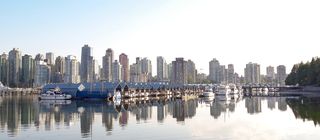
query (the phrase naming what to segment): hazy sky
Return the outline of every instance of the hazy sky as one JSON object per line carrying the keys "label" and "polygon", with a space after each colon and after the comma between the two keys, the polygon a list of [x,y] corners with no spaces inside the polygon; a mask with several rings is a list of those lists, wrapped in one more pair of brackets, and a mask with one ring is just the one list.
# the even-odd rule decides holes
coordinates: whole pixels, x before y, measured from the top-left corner
{"label": "hazy sky", "polygon": [[115,51],[116,59],[118,59],[118,55],[123,52],[129,55],[131,64],[137,56],[150,58],[153,62],[153,74],[156,75],[156,56],[163,56],[170,62],[176,57],[182,57],[195,61],[198,71],[208,73],[209,61],[216,57],[224,65],[231,63],[235,65],[236,72],[242,74],[246,63],[253,62],[261,64],[261,72],[265,74],[265,67],[269,65],[276,66],[282,64],[287,65],[287,73],[291,70],[292,65],[299,62],[311,60],[311,58],[320,54],[320,0],[212,0],[110,0],[28,0],[8,0],[0,2],[0,52],[7,52],[16,46],[24,53],[35,55],[37,53],[54,52],[56,56],[76,55],[80,61],[81,48],[85,43],[92,47],[94,56],[100,63],[107,48],[111,48]]}

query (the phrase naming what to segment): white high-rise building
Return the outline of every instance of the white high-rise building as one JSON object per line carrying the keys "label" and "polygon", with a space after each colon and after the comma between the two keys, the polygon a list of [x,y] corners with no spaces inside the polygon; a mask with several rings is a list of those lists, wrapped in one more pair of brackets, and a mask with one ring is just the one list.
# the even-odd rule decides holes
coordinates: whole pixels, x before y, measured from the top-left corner
{"label": "white high-rise building", "polygon": [[165,57],[159,56],[157,58],[157,80],[160,81],[168,81],[168,67],[165,59],[163,58]]}
{"label": "white high-rise building", "polygon": [[113,76],[111,77],[113,77],[112,81],[115,82],[121,82],[122,81],[121,78],[121,65],[120,64],[116,59],[113,63],[113,67],[112,65],[113,69],[113,72],[112,70]]}
{"label": "white high-rise building", "polygon": [[51,68],[47,63],[42,60],[38,61],[35,61],[35,73],[34,78],[35,76],[34,86],[38,87],[43,85],[49,83],[50,80]]}
{"label": "white high-rise building", "polygon": [[80,72],[78,72],[79,70],[77,64],[78,66],[78,60],[77,62],[76,56],[75,56],[70,55],[65,58],[65,67],[64,82],[67,83],[79,83],[80,81],[79,77],[81,77],[77,74]]}
{"label": "white high-rise building", "polygon": [[141,61],[141,71],[143,75],[144,73],[147,77],[147,79],[149,82],[152,78],[152,67],[151,60],[150,60],[147,58],[143,58]]}

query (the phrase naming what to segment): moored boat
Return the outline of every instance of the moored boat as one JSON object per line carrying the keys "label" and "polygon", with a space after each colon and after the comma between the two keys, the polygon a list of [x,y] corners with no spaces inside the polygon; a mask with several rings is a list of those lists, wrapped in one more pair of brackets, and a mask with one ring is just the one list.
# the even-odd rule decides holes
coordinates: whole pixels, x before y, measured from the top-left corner
{"label": "moored boat", "polygon": [[207,97],[213,97],[214,95],[214,93],[212,87],[206,87],[204,93],[203,91],[202,96]]}
{"label": "moored boat", "polygon": [[47,91],[47,92],[40,95],[39,98],[41,100],[69,100],[73,97],[70,95],[68,95],[63,93],[59,91],[54,90],[51,90]]}

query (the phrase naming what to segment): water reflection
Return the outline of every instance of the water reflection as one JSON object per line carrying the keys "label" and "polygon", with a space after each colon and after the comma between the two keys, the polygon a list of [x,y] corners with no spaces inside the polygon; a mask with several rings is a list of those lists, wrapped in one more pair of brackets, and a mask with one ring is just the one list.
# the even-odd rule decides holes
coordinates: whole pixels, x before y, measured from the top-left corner
{"label": "water reflection", "polygon": [[[84,101],[38,101],[37,97],[33,96],[6,96],[1,100],[0,107],[0,133],[6,133],[11,137],[18,136],[20,129],[23,130],[34,128],[38,131],[41,127],[46,131],[50,131],[56,128],[68,128],[75,124],[79,124],[82,139],[83,138],[91,137],[93,124],[102,122],[102,124],[105,129],[107,135],[111,135],[115,125],[119,125],[121,127],[128,127],[129,119],[133,119],[138,123],[144,123],[155,117],[158,123],[162,123],[168,118],[173,118],[179,123],[183,122],[196,116],[197,112],[196,111],[200,104],[207,104],[210,108],[210,114],[214,119],[218,119],[224,114],[228,112],[235,112],[237,107],[238,102],[244,102],[244,110],[240,110],[252,115],[262,113],[262,102],[266,102],[266,106],[271,110],[275,110],[276,108],[281,111],[286,111],[288,105],[292,108],[294,115],[298,118],[310,120],[314,121],[315,125],[319,124],[320,120],[320,109],[319,102],[314,100],[300,99],[288,99],[284,97],[271,98],[261,97],[245,98],[241,100],[220,101],[215,99],[209,98],[182,100],[168,99],[169,98],[160,99],[138,100],[130,100],[124,101],[120,104],[115,104],[111,102],[83,100]],[[103,120],[94,120],[99,118]],[[157,116],[151,116],[155,114]],[[96,116],[101,116],[100,118]]]}
{"label": "water reflection", "polygon": [[307,120],[312,120],[315,126],[319,125],[320,123],[320,98],[291,98],[287,99],[287,101],[288,104],[292,110],[296,118],[301,119],[304,121]]}

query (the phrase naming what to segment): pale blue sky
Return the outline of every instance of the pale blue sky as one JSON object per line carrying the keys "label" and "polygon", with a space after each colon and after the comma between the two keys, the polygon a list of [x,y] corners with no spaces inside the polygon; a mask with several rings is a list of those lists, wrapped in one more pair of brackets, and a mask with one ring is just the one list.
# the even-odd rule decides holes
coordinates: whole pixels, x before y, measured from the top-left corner
{"label": "pale blue sky", "polygon": [[53,52],[57,55],[76,55],[79,59],[81,48],[86,43],[93,48],[94,57],[100,62],[107,48],[112,48],[117,56],[123,52],[129,55],[131,64],[135,57],[149,57],[153,62],[153,74],[156,74],[156,56],[164,56],[168,61],[172,61],[175,57],[182,57],[193,60],[200,72],[208,73],[209,62],[212,58],[216,58],[223,64],[233,63],[237,72],[242,74],[246,63],[251,62],[261,63],[261,72],[265,74],[265,66],[286,64],[288,73],[294,63],[310,60],[314,56],[318,56],[320,52],[320,1],[316,0],[270,0],[266,1],[248,0],[231,0],[225,1],[205,0],[92,0],[9,0],[0,2],[0,52],[7,52],[15,47],[20,48],[23,54],[31,54]]}

